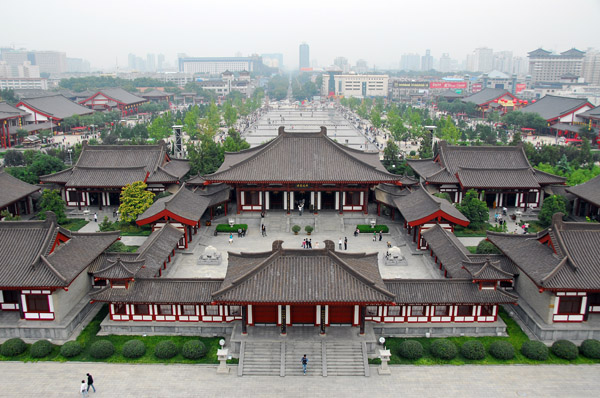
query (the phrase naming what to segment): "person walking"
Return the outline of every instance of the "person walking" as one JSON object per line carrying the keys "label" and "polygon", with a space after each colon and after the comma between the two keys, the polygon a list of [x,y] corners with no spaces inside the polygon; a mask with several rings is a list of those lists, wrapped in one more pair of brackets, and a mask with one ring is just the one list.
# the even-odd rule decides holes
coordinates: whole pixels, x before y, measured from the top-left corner
{"label": "person walking", "polygon": [[97,214],[98,213],[94,213],[94,220],[96,223],[98,219]]}
{"label": "person walking", "polygon": [[230,233],[229,240],[229,244],[232,244],[233,242],[233,233]]}
{"label": "person walking", "polygon": [[85,381],[86,380],[82,380],[80,387],[80,390],[82,397],[88,397],[88,393],[87,388],[88,387]]}
{"label": "person walking", "polygon": [[375,230],[373,233],[373,241],[376,241],[377,239],[377,233]]}
{"label": "person walking", "polygon": [[302,248],[305,249],[307,248],[307,239],[305,238],[302,242]]}
{"label": "person walking", "polygon": [[383,233],[382,235],[382,230],[380,230],[379,233],[379,241],[383,240],[382,239]]}
{"label": "person walking", "polygon": [[263,223],[262,228],[262,236],[265,237],[267,236],[266,229],[266,227]]}
{"label": "person walking", "polygon": [[95,394],[96,391],[94,385],[93,386],[94,381],[92,375],[89,373],[87,373],[87,390],[89,393],[90,386],[93,390]]}
{"label": "person walking", "polygon": [[344,239],[344,250],[347,250],[348,243],[348,239],[346,236]]}
{"label": "person walking", "polygon": [[342,250],[342,244],[343,242],[341,236],[339,239],[338,245],[339,243],[339,249]]}
{"label": "person walking", "polygon": [[301,362],[303,370],[303,374],[306,375],[307,366],[308,362],[308,359],[305,353],[301,360]]}
{"label": "person walking", "polygon": [[312,239],[310,239],[306,242],[308,243],[308,248],[311,249],[312,249]]}

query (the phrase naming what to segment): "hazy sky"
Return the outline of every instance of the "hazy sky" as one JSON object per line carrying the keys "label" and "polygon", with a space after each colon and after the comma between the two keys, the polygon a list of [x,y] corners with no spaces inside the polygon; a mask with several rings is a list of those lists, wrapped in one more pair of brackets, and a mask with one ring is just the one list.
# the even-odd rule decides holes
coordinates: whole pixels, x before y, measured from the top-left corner
{"label": "hazy sky", "polygon": [[444,52],[461,61],[475,48],[487,46],[497,51],[509,50],[522,56],[538,47],[561,51],[574,47],[584,50],[590,47],[600,47],[600,0],[453,0],[382,0],[358,1],[302,0],[298,1],[270,0],[173,1],[169,0],[104,0],[95,2],[79,0],[32,0],[25,2],[0,0],[0,46],[32,49],[65,51],[68,57],[88,59],[94,67],[127,67],[127,56],[130,52],[143,57],[148,53],[163,53],[172,65],[178,53],[185,53],[190,56],[233,56],[238,52],[245,56],[254,53],[283,53],[285,65],[293,68],[298,66],[298,44],[306,41],[310,46],[310,58],[317,60],[320,66],[330,65],[336,56],[346,56],[353,65],[360,57],[380,67],[397,66],[403,53],[416,52],[422,54],[429,48],[436,59]]}

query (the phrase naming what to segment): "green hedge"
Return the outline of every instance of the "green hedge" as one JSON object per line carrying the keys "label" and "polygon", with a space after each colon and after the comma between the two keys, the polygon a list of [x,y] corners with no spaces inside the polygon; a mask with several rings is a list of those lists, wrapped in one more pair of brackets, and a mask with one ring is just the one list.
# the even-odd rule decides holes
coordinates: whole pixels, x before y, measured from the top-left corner
{"label": "green hedge", "polygon": [[433,356],[440,359],[446,360],[450,360],[455,358],[458,354],[458,349],[455,343],[449,340],[445,339],[438,339],[433,342],[430,347],[430,351]]}
{"label": "green hedge", "polygon": [[489,348],[489,352],[494,358],[502,360],[507,360],[515,358],[515,351],[514,347],[510,342],[502,340],[498,340],[500,341],[495,341],[491,344]]}
{"label": "green hedge", "polygon": [[218,224],[216,228],[217,232],[236,233],[238,232],[238,229],[246,230],[247,232],[248,228],[248,224],[234,224],[232,227],[227,224]]}
{"label": "green hedge", "polygon": [[570,341],[566,340],[559,340],[554,342],[551,348],[552,353],[558,357],[568,360],[573,360],[577,358],[578,354],[578,349],[576,345]]}
{"label": "green hedge", "polygon": [[485,358],[486,354],[485,347],[480,341],[476,340],[469,340],[462,344],[461,349],[461,354],[464,358],[472,360],[481,360]]}
{"label": "green hedge", "polygon": [[356,226],[360,233],[371,233],[375,232],[379,233],[381,231],[384,233],[388,233],[390,228],[386,225],[376,225],[372,228],[370,225],[366,225],[360,224]]}
{"label": "green hedge", "polygon": [[543,343],[539,341],[530,340],[523,343],[521,347],[521,352],[526,358],[539,361],[544,361],[548,359],[549,351],[547,346]]}
{"label": "green hedge", "polygon": [[124,358],[134,359],[142,357],[146,352],[146,345],[140,340],[135,339],[127,341],[123,346],[122,349],[122,354]]}
{"label": "green hedge", "polygon": [[169,359],[174,357],[178,354],[178,350],[176,345],[170,340],[166,340],[158,342],[155,347],[155,356],[160,359]]}
{"label": "green hedge", "polygon": [[181,353],[183,357],[192,360],[194,360],[202,358],[206,355],[207,349],[203,342],[199,340],[190,340],[185,343],[182,347]]}
{"label": "green hedge", "polygon": [[593,339],[589,339],[582,342],[579,349],[580,353],[584,356],[588,358],[596,359],[600,359],[600,341]]}
{"label": "green hedge", "polygon": [[19,355],[26,351],[27,347],[26,343],[22,339],[18,338],[11,338],[3,343],[0,348],[0,352],[3,356],[12,357]]}
{"label": "green hedge", "polygon": [[74,357],[78,355],[83,351],[83,347],[82,344],[77,341],[68,341],[61,347],[60,352],[60,353],[63,357],[68,358]]}
{"label": "green hedge", "polygon": [[113,343],[107,340],[100,340],[95,342],[90,346],[90,350],[89,352],[92,357],[96,359],[104,359],[108,358],[114,354],[115,350]]}
{"label": "green hedge", "polygon": [[51,353],[53,349],[53,344],[46,340],[40,340],[31,345],[30,350],[30,356],[33,358],[43,358],[47,356]]}
{"label": "green hedge", "polygon": [[398,349],[398,354],[402,357],[411,360],[415,360],[421,358],[424,354],[424,349],[421,343],[415,340],[406,340],[401,343]]}

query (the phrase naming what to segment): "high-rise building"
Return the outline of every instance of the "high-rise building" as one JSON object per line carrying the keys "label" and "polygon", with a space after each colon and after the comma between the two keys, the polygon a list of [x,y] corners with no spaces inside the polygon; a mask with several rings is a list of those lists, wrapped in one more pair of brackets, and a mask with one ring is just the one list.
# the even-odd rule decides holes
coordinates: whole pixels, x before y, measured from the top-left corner
{"label": "high-rise building", "polygon": [[128,55],[128,69],[133,70],[137,69],[136,68],[136,57],[134,54],[130,53]]}
{"label": "high-rise building", "polygon": [[440,59],[440,63],[439,70],[441,72],[446,73],[451,71],[451,59],[448,53],[443,53]]}
{"label": "high-rise building", "polygon": [[368,66],[367,61],[363,59],[359,59],[356,63],[356,72],[362,74],[366,73],[368,70]]}
{"label": "high-rise building", "polygon": [[89,61],[79,58],[67,58],[67,72],[76,73],[89,73],[91,69]]}
{"label": "high-rise building", "polygon": [[299,69],[301,70],[304,68],[310,68],[310,60],[309,45],[305,43],[301,43],[299,47]]}
{"label": "high-rise building", "polygon": [[162,71],[164,68],[165,61],[165,57],[164,54],[158,54],[157,61],[157,69],[158,71]]}
{"label": "high-rise building", "polygon": [[282,68],[283,66],[283,54],[279,53],[270,53],[268,54],[263,54],[261,55],[263,62],[263,64],[269,67],[274,68]]}
{"label": "high-rise building", "polygon": [[156,58],[155,54],[147,54],[146,61],[146,71],[151,72],[155,72],[156,70]]}
{"label": "high-rise building", "polygon": [[429,49],[427,49],[425,54],[421,59],[421,70],[424,71],[428,71],[432,69],[433,69],[433,58]]}
{"label": "high-rise building", "polygon": [[582,68],[582,72],[585,82],[591,84],[600,85],[600,52],[597,50],[593,50],[587,52],[584,58]]}
{"label": "high-rise building", "polygon": [[421,66],[421,58],[419,54],[413,53],[408,54],[402,54],[400,62],[400,69],[407,71],[416,71],[420,70]]}
{"label": "high-rise building", "polygon": [[334,60],[334,65],[335,65],[340,68],[340,70],[344,73],[348,73],[350,70],[348,59],[344,57],[336,57]]}
{"label": "high-rise building", "polygon": [[513,68],[511,72],[512,73],[522,76],[523,75],[527,75],[529,70],[528,68],[529,64],[527,59],[523,57],[513,57]]}
{"label": "high-rise building", "polygon": [[18,77],[18,67],[24,63],[28,61],[32,62],[33,58],[30,59],[28,51],[19,50],[15,51],[16,50],[3,50],[2,55],[2,60],[7,64],[10,69],[11,77]]}
{"label": "high-rise building", "polygon": [[493,69],[508,74],[512,73],[513,69],[513,55],[511,51],[502,51],[500,52],[495,52],[493,55]]}
{"label": "high-rise building", "polygon": [[486,73],[492,71],[494,68],[493,64],[494,58],[493,49],[488,48],[484,47],[475,49],[475,56],[477,64],[477,68],[475,71],[483,72]]}
{"label": "high-rise building", "polygon": [[40,70],[39,66],[35,65],[32,65],[30,61],[27,61],[22,64],[18,66],[18,77],[21,78],[40,78]]}
{"label": "high-rise building", "polygon": [[529,61],[529,73],[532,77],[533,82],[541,81],[546,82],[556,82],[560,81],[562,76],[570,74],[578,77],[582,77],[582,68],[585,52],[573,48],[558,54],[553,54],[552,52],[539,48],[528,53]]}

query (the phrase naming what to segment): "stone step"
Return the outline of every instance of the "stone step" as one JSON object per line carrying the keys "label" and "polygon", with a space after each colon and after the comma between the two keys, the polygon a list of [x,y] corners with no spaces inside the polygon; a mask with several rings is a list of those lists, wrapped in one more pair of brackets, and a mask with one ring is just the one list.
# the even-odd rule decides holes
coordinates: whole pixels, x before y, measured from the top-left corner
{"label": "stone step", "polygon": [[243,375],[266,375],[275,376],[280,374],[281,360],[281,343],[276,342],[266,343],[251,343],[247,342],[244,346],[243,363],[239,364],[243,367],[241,373]]}
{"label": "stone step", "polygon": [[350,376],[354,375],[359,376],[364,376],[365,374],[364,355],[361,343],[351,342],[326,342],[327,368],[327,376]]}

